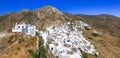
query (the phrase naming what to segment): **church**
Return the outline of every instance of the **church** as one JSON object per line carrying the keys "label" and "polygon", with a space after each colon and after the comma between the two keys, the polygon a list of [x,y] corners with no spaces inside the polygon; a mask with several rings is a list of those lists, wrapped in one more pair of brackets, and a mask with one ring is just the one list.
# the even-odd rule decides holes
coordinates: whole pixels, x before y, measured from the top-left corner
{"label": "church", "polygon": [[35,25],[27,24],[24,23],[20,24],[16,23],[15,27],[12,28],[12,32],[22,32],[28,34],[26,35],[30,35],[35,36],[36,32],[36,28]]}

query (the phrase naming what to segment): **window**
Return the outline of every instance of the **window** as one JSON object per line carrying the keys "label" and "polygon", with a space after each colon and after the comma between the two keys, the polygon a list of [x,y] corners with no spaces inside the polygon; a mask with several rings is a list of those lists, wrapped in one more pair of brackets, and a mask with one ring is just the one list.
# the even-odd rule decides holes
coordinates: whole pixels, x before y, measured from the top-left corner
{"label": "window", "polygon": [[32,30],[34,30],[33,28]]}
{"label": "window", "polygon": [[24,26],[21,27],[24,28]]}
{"label": "window", "polygon": [[20,26],[17,27],[20,28]]}
{"label": "window", "polygon": [[50,49],[53,50],[53,47]]}

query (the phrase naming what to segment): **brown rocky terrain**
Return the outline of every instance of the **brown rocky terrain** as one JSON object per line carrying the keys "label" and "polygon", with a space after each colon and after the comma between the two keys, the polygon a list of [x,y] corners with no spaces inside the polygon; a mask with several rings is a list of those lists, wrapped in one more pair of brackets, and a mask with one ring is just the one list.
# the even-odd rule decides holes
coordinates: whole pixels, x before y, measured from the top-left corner
{"label": "brown rocky terrain", "polygon": [[[55,8],[51,6],[47,6],[31,11],[27,10],[23,10],[19,12],[15,13],[11,13],[4,15],[0,16],[0,32],[7,31],[5,32],[10,32],[6,37],[2,38],[1,43],[0,41],[0,46],[2,46],[2,48],[0,47],[2,50],[0,53],[0,58],[31,58],[31,56],[28,52],[29,49],[33,49],[35,52],[36,48],[35,49],[36,41],[36,37],[26,36],[24,36],[24,34],[11,33],[11,29],[15,24],[16,22],[20,23],[24,23],[23,22],[31,24],[36,25],[37,29],[45,30],[45,26],[46,27],[50,25],[58,25],[68,21],[74,22],[76,20],[83,20],[81,21],[85,22],[91,26],[98,31],[100,31],[102,34],[96,37],[92,36],[92,30],[88,30],[84,31],[85,35],[86,38],[95,45],[95,46],[99,53],[100,51],[100,56],[98,57],[97,58],[120,58],[120,18],[110,15],[104,15],[106,14],[98,15],[87,15],[79,14],[75,15],[61,12]],[[88,53],[88,58],[96,58],[92,55],[89,55]]]}
{"label": "brown rocky terrain", "polygon": [[0,54],[0,58],[32,58],[29,52],[28,51],[28,50],[32,50],[36,51],[36,38],[38,37],[35,37],[27,36],[22,33],[8,33],[5,38],[4,36],[0,43],[0,51],[1,49]]}
{"label": "brown rocky terrain", "polygon": [[3,31],[7,29],[7,30],[11,30],[11,28],[14,24],[15,25],[16,22],[21,23],[23,22],[36,25],[38,28],[44,28],[45,26],[49,26],[50,24],[54,24],[52,25],[57,24],[56,21],[57,20],[59,20],[63,22],[67,20],[68,20],[67,15],[66,17],[63,13],[56,9],[50,6],[48,6],[35,10],[31,11],[27,10],[23,10],[17,13],[11,13],[1,16],[0,17],[0,26],[1,24],[0,29],[1,27],[0,31]]}

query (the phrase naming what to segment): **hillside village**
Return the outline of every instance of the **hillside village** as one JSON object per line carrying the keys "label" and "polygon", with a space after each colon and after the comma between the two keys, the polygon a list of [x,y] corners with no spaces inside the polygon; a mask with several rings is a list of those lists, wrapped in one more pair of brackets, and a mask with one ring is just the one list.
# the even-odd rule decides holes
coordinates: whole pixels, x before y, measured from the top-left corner
{"label": "hillside village", "polygon": [[[94,45],[92,43],[85,39],[85,36],[84,38],[82,30],[91,29],[91,27],[87,24],[81,21],[77,21],[75,22],[76,24],[75,26],[74,24],[69,22],[62,24],[59,26],[50,26],[46,28],[46,31],[36,30],[36,29],[35,25],[25,24],[26,23],[20,24],[18,24],[16,23],[15,27],[12,28],[12,32],[21,32],[26,34],[29,35],[35,36],[37,31],[39,33],[39,37],[40,35],[44,40],[44,46],[46,47],[47,44],[49,47],[48,51],[49,51],[48,53],[52,52],[52,53],[55,57],[58,56],[60,58],[82,58],[82,52],[80,51],[83,51],[90,54],[94,55],[95,54],[99,55],[99,54],[94,47]],[[96,33],[98,32],[94,31],[92,32]]]}
{"label": "hillside village", "polygon": [[[69,26],[67,25],[70,25],[70,22],[68,22],[58,27],[52,26],[51,26],[47,28],[46,27],[46,32],[40,32],[42,33],[41,35],[45,41],[44,43],[49,45],[49,49],[53,54],[55,56],[59,56],[61,58],[82,58],[82,54],[81,51],[83,51],[87,53],[94,54],[92,55],[96,54],[99,55],[99,53],[97,52],[92,44],[84,38],[83,33],[81,30],[82,30],[83,29],[85,30],[84,26],[85,27],[86,27],[90,28],[91,27],[87,24],[81,21],[77,22],[77,21],[75,22],[79,24],[77,25],[72,25],[72,28],[75,30],[71,30]],[[77,28],[81,28],[82,29],[80,30]]]}

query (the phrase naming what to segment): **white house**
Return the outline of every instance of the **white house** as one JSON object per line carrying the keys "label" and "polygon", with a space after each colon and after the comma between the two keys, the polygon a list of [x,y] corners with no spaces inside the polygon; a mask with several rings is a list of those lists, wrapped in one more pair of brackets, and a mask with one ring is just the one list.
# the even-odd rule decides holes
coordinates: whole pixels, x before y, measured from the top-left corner
{"label": "white house", "polygon": [[35,36],[36,32],[36,27],[33,25],[22,23],[24,24],[18,24],[16,23],[15,27],[12,28],[12,32],[21,32],[25,33],[29,35]]}
{"label": "white house", "polygon": [[49,48],[53,55],[54,54],[56,53],[56,46],[53,44],[49,44]]}

